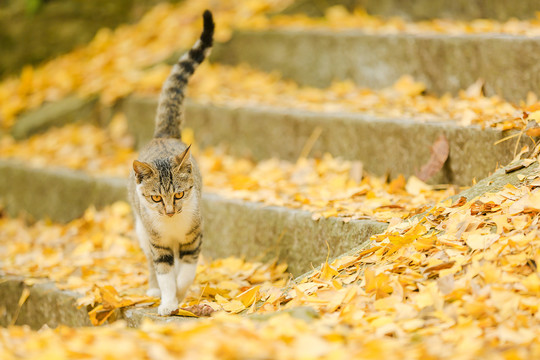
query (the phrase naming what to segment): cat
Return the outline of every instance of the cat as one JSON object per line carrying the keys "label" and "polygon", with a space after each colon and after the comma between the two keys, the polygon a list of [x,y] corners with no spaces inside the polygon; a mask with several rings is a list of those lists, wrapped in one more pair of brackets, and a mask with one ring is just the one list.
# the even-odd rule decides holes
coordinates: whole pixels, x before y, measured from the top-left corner
{"label": "cat", "polygon": [[200,172],[196,162],[190,152],[191,145],[187,146],[181,140],[180,126],[183,119],[182,106],[185,88],[189,78],[194,72],[196,68],[209,54],[213,43],[214,23],[212,13],[206,9],[203,15],[203,30],[200,38],[190,50],[179,59],[172,69],[162,88],[157,109],[155,129],[153,138],[140,152],[138,160],[134,161],[128,185],[128,192],[134,215],[136,232],[140,245],[148,260],[149,272],[149,288],[147,292],[148,296],[161,297],[161,302],[158,308],[158,315],[169,315],[177,309],[179,301],[183,300],[189,287],[195,278],[197,264],[202,242],[202,221],[200,207],[202,182]]}

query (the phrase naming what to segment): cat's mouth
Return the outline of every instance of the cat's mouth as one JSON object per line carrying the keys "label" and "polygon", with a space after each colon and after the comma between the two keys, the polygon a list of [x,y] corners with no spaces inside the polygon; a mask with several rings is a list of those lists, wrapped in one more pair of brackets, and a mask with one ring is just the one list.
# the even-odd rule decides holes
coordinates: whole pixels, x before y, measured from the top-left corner
{"label": "cat's mouth", "polygon": [[181,210],[177,210],[179,211],[168,213],[169,212],[163,213],[161,214],[164,215],[165,215],[169,217],[170,218],[177,214],[179,214],[183,211]]}

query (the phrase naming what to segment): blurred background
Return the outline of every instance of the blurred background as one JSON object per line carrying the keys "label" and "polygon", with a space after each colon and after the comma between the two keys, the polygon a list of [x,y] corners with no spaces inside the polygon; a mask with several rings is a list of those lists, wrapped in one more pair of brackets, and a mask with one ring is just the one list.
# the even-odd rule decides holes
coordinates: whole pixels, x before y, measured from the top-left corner
{"label": "blurred background", "polygon": [[[89,42],[100,28],[114,28],[120,25],[136,22],[153,7],[162,2],[177,4],[183,0],[117,0],[113,1],[99,0],[92,1],[74,0],[3,0],[0,5],[0,77],[18,73],[26,63],[34,65],[60,54],[70,51],[75,47]],[[471,20],[480,18],[506,21],[512,18],[525,19],[535,18],[535,11],[540,10],[539,2],[535,0],[522,0],[517,2],[496,0],[458,0],[454,1],[432,0],[397,1],[393,0],[336,0],[256,1],[252,0],[235,3],[226,1],[202,1],[206,7],[220,9],[226,8],[239,10],[248,18],[257,7],[270,13],[296,14],[301,13],[314,17],[323,17],[328,8],[339,5],[352,12],[356,9],[365,9],[367,13],[388,18],[396,16],[409,21],[429,20],[434,18],[445,19]]]}
{"label": "blurred background", "polygon": [[89,1],[67,0],[4,0],[0,5],[0,47],[2,55],[0,59],[0,78],[19,72],[25,64],[35,65],[54,56],[70,51],[75,47],[89,42],[100,28],[114,28],[123,23],[131,23],[137,21],[151,8],[164,0],[121,0],[109,1],[103,0]]}

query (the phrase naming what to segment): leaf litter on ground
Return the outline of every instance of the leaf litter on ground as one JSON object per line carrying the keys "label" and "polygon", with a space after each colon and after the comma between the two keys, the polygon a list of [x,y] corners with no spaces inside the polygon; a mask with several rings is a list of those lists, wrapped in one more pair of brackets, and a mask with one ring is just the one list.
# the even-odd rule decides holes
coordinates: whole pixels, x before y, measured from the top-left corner
{"label": "leaf litter on ground", "polygon": [[[455,194],[456,188],[451,186],[434,188],[414,176],[406,179],[401,175],[390,181],[384,177],[373,176],[364,171],[361,163],[357,161],[348,161],[326,154],[318,159],[301,157],[297,162],[269,159],[256,163],[248,159],[231,156],[221,149],[211,148],[201,150],[194,144],[194,152],[202,172],[205,191],[218,194],[224,197],[251,201],[271,205],[311,211],[315,220],[322,217],[339,217],[344,221],[369,218],[384,221],[405,218],[425,210],[444,198]],[[133,140],[127,132],[126,118],[121,114],[117,114],[106,129],[88,124],[74,124],[59,128],[55,128],[22,141],[16,141],[6,136],[0,140],[0,157],[20,159],[33,167],[65,167],[83,171],[99,176],[127,177],[132,160],[137,156],[132,148]],[[185,128],[182,138],[189,143],[194,143],[193,131]]]}
{"label": "leaf litter on ground", "polygon": [[[179,4],[161,4],[152,9],[136,24],[120,26],[117,30],[102,29],[89,44],[37,67],[27,66],[18,77],[9,78],[0,83],[0,128],[9,129],[22,112],[36,108],[46,102],[53,102],[73,94],[83,97],[99,95],[101,102],[107,107],[134,92],[156,95],[171,68],[163,62],[180,49],[185,49],[192,45],[200,31],[200,16],[205,8],[213,8],[218,25],[216,35],[218,41],[227,40],[235,28],[250,28],[294,26],[308,27],[312,24],[334,27],[354,26],[365,31],[399,31],[421,32],[430,31],[454,33],[460,27],[465,33],[491,31],[535,35],[540,27],[538,20],[520,21],[509,21],[506,25],[484,20],[452,26],[451,20],[436,20],[420,23],[407,23],[396,19],[386,20],[368,15],[360,10],[350,13],[341,7],[331,7],[323,19],[312,19],[297,15],[285,16],[267,16],[291,4],[290,0],[261,0],[244,2],[199,0],[183,2]],[[256,71],[245,66],[233,67],[218,65],[204,65],[195,76],[190,87],[190,95],[196,100],[236,105],[263,105],[331,112],[342,111],[362,113],[383,117],[406,118],[420,120],[453,121],[462,125],[476,124],[503,129],[524,128],[530,120],[526,116],[539,109],[537,96],[531,93],[523,103],[511,104],[496,96],[483,96],[481,80],[462,91],[457,96],[445,95],[441,97],[425,94],[425,85],[406,74],[391,87],[380,90],[364,88],[349,81],[338,81],[325,90],[299,86],[293,82],[281,80],[279,76]]]}
{"label": "leaf litter on ground", "polygon": [[[29,225],[21,218],[15,219],[6,217],[0,218],[0,273],[4,275],[24,275],[30,284],[47,279],[52,280],[59,289],[72,290],[86,295],[78,300],[78,305],[90,307],[90,318],[95,325],[102,324],[114,310],[140,303],[154,303],[159,300],[144,295],[148,277],[145,258],[135,239],[130,207],[127,203],[118,202],[101,211],[91,208],[80,218],[63,225],[44,220]],[[197,279],[182,305],[188,307],[207,305],[214,310],[227,309],[229,302],[242,301],[245,297],[244,292],[254,289],[258,290],[242,310],[261,297],[269,287],[283,286],[289,278],[284,265],[273,262],[267,263],[249,262],[239,258],[232,257],[210,261],[202,260],[197,270]]]}
{"label": "leaf litter on ground", "polygon": [[[372,237],[372,244],[368,249],[324,263],[319,270],[288,286],[281,268],[273,264],[266,268],[233,258],[203,265],[198,272],[191,298],[198,298],[204,283],[222,284],[223,293],[214,292],[202,301],[226,310],[213,313],[210,318],[182,324],[157,324],[147,321],[138,329],[130,329],[121,321],[105,327],[72,329],[64,326],[35,332],[26,327],[0,328],[0,346],[7,359],[26,358],[124,358],[143,359],[159,355],[166,358],[199,358],[348,359],[352,358],[375,359],[530,359],[540,357],[540,275],[537,264],[540,260],[540,171],[534,162],[537,170],[517,186],[507,185],[499,191],[474,198],[442,201],[421,216],[394,223],[383,233]],[[127,232],[133,232],[127,204],[118,203],[101,212],[90,209],[84,217],[64,226],[41,222],[28,227],[19,219],[2,218],[0,239],[2,272],[53,277],[60,287],[81,286],[91,290],[94,283],[117,288],[119,293],[132,291],[135,284],[143,285],[144,261]],[[261,320],[234,314],[258,300],[256,313],[272,315]],[[288,309],[312,308],[318,315],[309,319],[292,316]],[[261,270],[255,281],[248,281],[254,267]],[[123,261],[102,261],[106,253]]]}
{"label": "leaf litter on ground", "polygon": [[[333,261],[288,290],[284,266],[256,264],[233,258],[203,264],[186,305],[187,309],[202,304],[220,310],[210,318],[180,325],[146,323],[139,329],[128,329],[123,322],[99,328],[72,329],[64,326],[35,332],[25,327],[0,328],[0,351],[8,358],[150,358],[324,358],[333,359],[359,357],[368,359],[437,358],[445,359],[468,358],[520,359],[540,357],[538,248],[539,188],[538,173],[517,187],[509,186],[498,192],[467,201],[436,203],[454,190],[419,204],[437,204],[423,217],[403,220],[419,210],[390,215],[392,225],[385,233],[374,237],[372,247],[360,253]],[[146,281],[143,256],[134,243],[128,204],[118,203],[101,212],[89,209],[84,217],[64,226],[42,221],[29,226],[20,219],[0,219],[1,272],[54,280],[60,288],[87,292],[80,305],[103,306],[94,319],[99,323],[111,307],[144,301],[141,288]],[[165,65],[145,69],[192,42],[199,29],[193,25],[182,40],[153,42],[152,29],[178,37],[179,25],[195,24],[208,2],[201,1],[158,7],[134,29],[129,27],[99,33],[90,46],[36,68],[27,67],[20,78],[9,79],[0,85],[0,105],[3,127],[9,127],[20,112],[74,92],[84,96],[101,92],[103,103],[110,103],[132,92],[153,93],[169,70]],[[241,198],[264,185],[253,173],[273,174],[278,180],[296,171],[293,164],[258,168],[247,160],[230,158],[215,150],[208,150],[207,165],[214,172],[225,164],[249,174],[238,178],[221,173],[213,179],[219,187],[228,184],[223,193],[235,193]],[[523,110],[496,98],[483,98],[475,85],[461,97],[475,98],[484,109],[497,108],[484,124],[505,129],[525,127],[527,120],[538,120],[536,97],[531,95]],[[299,162],[309,176],[301,179],[300,185],[309,184],[322,169],[333,169],[339,179],[323,178],[347,186],[351,177],[357,186],[369,178],[366,199],[379,191],[369,176],[358,176],[358,166],[327,157]],[[96,173],[102,167],[117,177],[124,175],[119,160],[130,162],[129,143],[123,143],[117,148],[109,148],[110,160],[104,160],[101,147],[87,150],[86,159],[58,160],[63,165]],[[250,1],[246,7],[253,29],[265,21],[263,14],[287,3]],[[403,91],[421,104],[422,85],[407,77],[388,91]],[[233,314],[258,301],[260,313],[277,314],[264,321],[256,321]],[[304,305],[316,309],[320,316],[309,321],[278,312]],[[385,192],[398,194],[411,185],[403,178],[389,184],[380,180]],[[313,107],[332,108],[319,100],[329,94],[305,87],[304,98],[314,96]],[[297,197],[298,205],[324,209],[330,201],[325,194],[320,202]],[[13,152],[9,155],[31,158],[6,137],[1,146]],[[224,11],[229,11],[230,24],[237,22],[238,8],[222,1]],[[355,93],[355,85],[337,82],[336,92]],[[344,22],[343,10],[333,8],[326,16]],[[480,110],[458,115],[473,124]],[[430,189],[414,180],[417,194],[430,194]],[[490,22],[476,22],[476,28],[494,31]],[[224,26],[218,38],[227,39],[233,26]],[[131,67],[124,51],[139,60]],[[261,270],[257,277],[246,277],[254,267]],[[443,108],[436,101],[425,107]],[[50,165],[45,156],[38,165]],[[160,24],[168,24],[170,32],[164,31]],[[225,75],[230,69],[215,67]],[[451,96],[439,99],[452,104]],[[122,55],[109,50],[115,48],[122,49]],[[230,73],[247,71],[233,67]],[[34,139],[35,150],[43,145]],[[337,214],[334,208],[323,217]],[[231,274],[244,273],[230,281]],[[130,40],[119,46],[121,37]],[[109,256],[123,261],[106,261]],[[467,103],[468,110],[475,108],[473,103]],[[197,84],[192,91],[197,99]],[[349,188],[337,186],[338,192]],[[201,90],[202,102],[207,93]],[[280,201],[292,203],[290,197]],[[206,298],[195,297],[206,292]],[[72,129],[63,136],[72,136]]]}
{"label": "leaf litter on ground", "polygon": [[[140,357],[154,349],[173,356],[193,356],[192,351],[220,359],[223,348],[234,357],[257,357],[262,350],[276,358],[297,358],[303,351],[315,358],[342,358],[355,354],[368,358],[396,358],[395,350],[405,351],[413,358],[479,358],[532,358],[540,352],[538,312],[540,285],[538,268],[539,173],[524,179],[524,186],[508,186],[498,192],[467,201],[463,198],[454,202],[440,201],[453,193],[450,189],[436,194],[418,179],[411,182],[399,177],[390,183],[353,170],[354,164],[327,156],[321,159],[301,159],[296,163],[271,160],[259,164],[225,155],[216,149],[199,150],[195,148],[209,187],[225,196],[260,200],[260,190],[268,200],[276,193],[294,193],[294,197],[281,197],[282,206],[293,199],[303,206],[312,205],[320,212],[330,202],[334,207],[340,196],[329,199],[324,196],[350,193],[358,187],[367,187],[351,198],[366,212],[368,200],[378,199],[378,204],[403,202],[405,210],[416,200],[409,195],[415,192],[419,208],[390,214],[391,226],[384,234],[373,236],[372,246],[365,251],[322,264],[322,268],[291,287],[283,265],[253,263],[231,258],[201,263],[196,281],[178,315],[189,316],[194,312],[212,317],[192,325],[161,325],[146,323],[141,330],[127,330],[122,322],[102,330],[61,328],[36,333],[24,328],[12,327],[3,330],[5,353],[36,355],[36,347],[25,347],[20,343],[37,342],[39,351],[113,357],[106,338],[113,331],[124,344],[144,344]],[[88,307],[94,324],[103,324],[114,309],[139,303],[143,305],[158,301],[143,296],[146,279],[145,259],[134,240],[128,204],[117,203],[102,211],[89,209],[83,217],[63,226],[44,221],[27,226],[22,219],[0,218],[1,270],[3,274],[26,275],[30,284],[45,278],[53,280],[59,288],[85,293],[79,304]],[[122,163],[135,153],[130,149],[131,141],[125,132],[124,120],[120,115],[112,122],[113,134],[124,146],[118,159],[114,150],[102,145],[110,142],[111,130],[88,125],[72,125],[35,136],[25,142],[2,143],[1,152],[30,161],[37,154],[43,155],[37,166],[63,165],[93,172],[111,167],[116,175],[122,175]],[[283,311],[308,306],[321,316],[310,320],[296,318]],[[245,311],[273,315],[261,322],[234,315]],[[103,347],[79,349],[81,336],[103,343]],[[73,147],[52,157],[51,139]],[[188,338],[185,348],[178,349],[170,339],[171,335]],[[77,161],[70,156],[64,164],[62,153],[81,154]],[[103,152],[108,165],[95,165]],[[432,208],[420,218],[410,218],[426,208]],[[215,337],[215,346],[204,345],[209,336]],[[329,216],[346,216],[333,209]],[[63,343],[58,349],[45,344]],[[319,195],[331,183],[327,195]],[[183,137],[194,138],[187,129]],[[87,134],[83,138],[71,132]],[[319,198],[309,198],[314,192]]]}

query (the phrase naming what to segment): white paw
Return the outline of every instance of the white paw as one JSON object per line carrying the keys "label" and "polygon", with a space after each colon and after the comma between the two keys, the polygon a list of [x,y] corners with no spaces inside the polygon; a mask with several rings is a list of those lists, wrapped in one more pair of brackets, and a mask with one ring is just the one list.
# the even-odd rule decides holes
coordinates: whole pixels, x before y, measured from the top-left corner
{"label": "white paw", "polygon": [[159,288],[151,288],[147,290],[146,294],[147,296],[159,298],[161,296],[161,292]]}
{"label": "white paw", "polygon": [[178,306],[178,302],[176,300],[175,302],[167,303],[162,303],[158,308],[158,314],[162,316],[166,316],[171,314],[173,311],[177,310]]}

